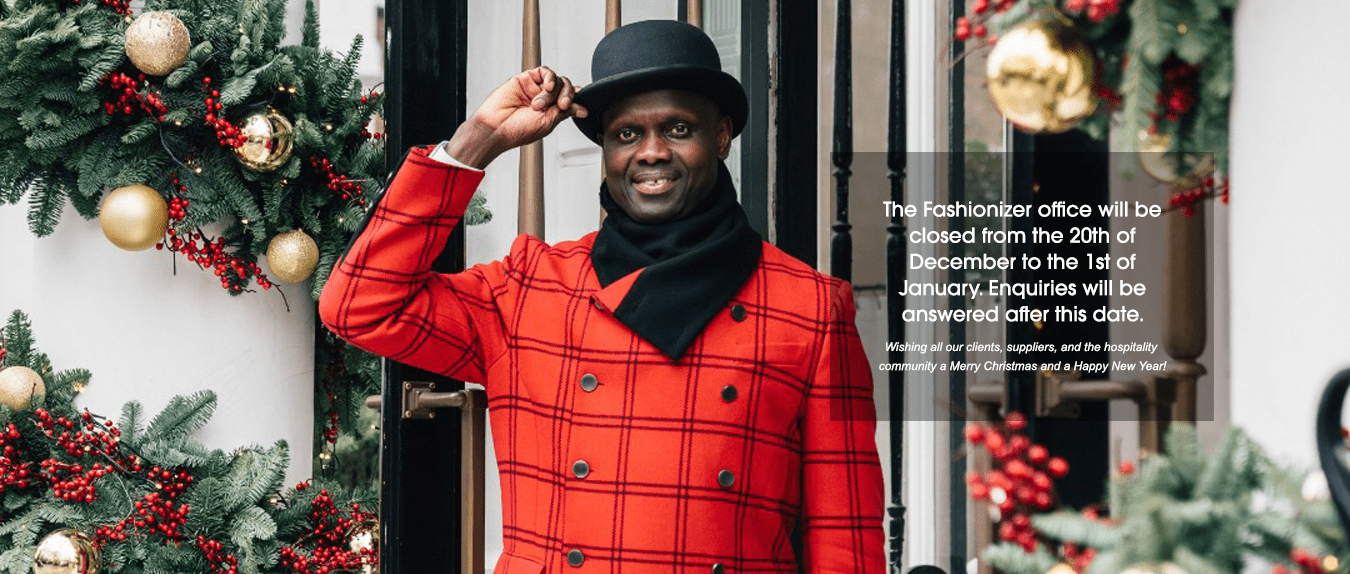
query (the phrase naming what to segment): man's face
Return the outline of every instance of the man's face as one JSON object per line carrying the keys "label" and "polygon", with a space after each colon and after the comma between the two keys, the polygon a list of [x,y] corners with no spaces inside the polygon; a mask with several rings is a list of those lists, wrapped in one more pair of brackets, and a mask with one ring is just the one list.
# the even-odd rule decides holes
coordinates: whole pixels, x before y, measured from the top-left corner
{"label": "man's face", "polygon": [[692,92],[667,89],[640,93],[619,99],[604,112],[602,139],[604,171],[609,194],[622,210],[640,223],[658,223],[675,220],[690,215],[712,193],[717,181],[720,160],[727,158],[731,139],[731,123],[710,99]]}

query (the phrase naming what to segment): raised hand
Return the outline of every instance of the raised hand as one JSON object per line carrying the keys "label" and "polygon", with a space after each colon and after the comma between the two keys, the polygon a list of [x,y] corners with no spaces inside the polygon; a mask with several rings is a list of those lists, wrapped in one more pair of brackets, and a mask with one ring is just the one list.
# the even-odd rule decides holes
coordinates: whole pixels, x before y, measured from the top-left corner
{"label": "raised hand", "polygon": [[460,127],[449,143],[447,151],[458,160],[474,167],[483,168],[500,154],[510,149],[540,140],[551,132],[562,121],[571,116],[586,117],[588,110],[574,102],[576,90],[571,81],[548,68],[541,66],[513,76],[489,95],[470,119]]}

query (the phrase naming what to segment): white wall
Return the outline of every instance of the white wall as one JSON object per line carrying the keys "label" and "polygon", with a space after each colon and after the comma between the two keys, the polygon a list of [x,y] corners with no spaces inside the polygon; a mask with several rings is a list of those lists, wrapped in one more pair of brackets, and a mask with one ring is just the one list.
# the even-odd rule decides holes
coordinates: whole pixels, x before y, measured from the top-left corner
{"label": "white wall", "polygon": [[1236,20],[1236,87],[1232,111],[1231,156],[1232,163],[1231,228],[1232,419],[1272,451],[1305,465],[1315,464],[1313,421],[1319,393],[1336,370],[1350,366],[1350,247],[1350,228],[1345,219],[1350,207],[1344,156],[1346,134],[1350,132],[1350,111],[1343,100],[1350,91],[1350,76],[1339,72],[1344,64],[1327,65],[1345,51],[1341,23],[1350,18],[1350,4],[1334,0],[1250,0],[1240,3]]}
{"label": "white wall", "polygon": [[[27,203],[0,207],[0,314],[20,308],[30,316],[39,348],[49,355],[56,369],[88,368],[94,377],[76,403],[104,416],[117,417],[124,402],[139,400],[151,415],[159,412],[171,397],[209,388],[218,394],[218,407],[210,423],[197,435],[207,446],[229,450],[248,445],[269,446],[280,438],[289,442],[291,459],[286,481],[291,484],[310,476],[313,438],[313,355],[314,321],[308,285],[284,286],[292,306],[289,313],[276,291],[232,297],[222,290],[215,275],[179,258],[177,275],[168,251],[127,252],[113,246],[103,235],[96,220],[85,221],[68,206],[55,234],[38,240],[27,230]],[[291,0],[287,42],[298,43],[303,3]]]}

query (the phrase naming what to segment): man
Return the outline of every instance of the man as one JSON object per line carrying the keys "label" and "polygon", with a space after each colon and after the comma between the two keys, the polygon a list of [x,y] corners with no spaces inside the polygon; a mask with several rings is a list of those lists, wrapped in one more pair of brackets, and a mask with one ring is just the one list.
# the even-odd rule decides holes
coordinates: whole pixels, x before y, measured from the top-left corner
{"label": "man", "polygon": [[[713,42],[693,25],[653,20],[621,27],[601,41],[592,60],[594,82],[580,91],[545,67],[523,72],[496,89],[448,143],[411,151],[366,225],[325,286],[319,309],[325,325],[354,344],[401,362],[485,385],[502,482],[505,550],[497,574],[584,572],[796,572],[790,533],[800,525],[804,566],[807,572],[883,572],[882,479],[874,438],[875,417],[870,371],[853,324],[854,308],[848,284],[822,275],[766,243],[749,227],[723,161],[747,117],[746,95],[737,80],[722,72]],[[540,139],[568,117],[604,150],[601,202],[609,214],[599,232],[553,246],[521,235],[505,259],[455,274],[433,273],[430,264],[461,216],[489,161],[507,150]]]}

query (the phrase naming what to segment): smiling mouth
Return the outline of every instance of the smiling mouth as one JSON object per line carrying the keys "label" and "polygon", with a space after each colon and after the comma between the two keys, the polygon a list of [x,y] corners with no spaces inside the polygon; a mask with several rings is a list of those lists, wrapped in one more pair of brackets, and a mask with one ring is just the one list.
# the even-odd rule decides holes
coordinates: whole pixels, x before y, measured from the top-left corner
{"label": "smiling mouth", "polygon": [[654,173],[652,174],[641,174],[632,180],[634,188],[640,193],[649,195],[653,195],[665,193],[672,189],[674,184],[678,177],[672,174],[664,173]]}

